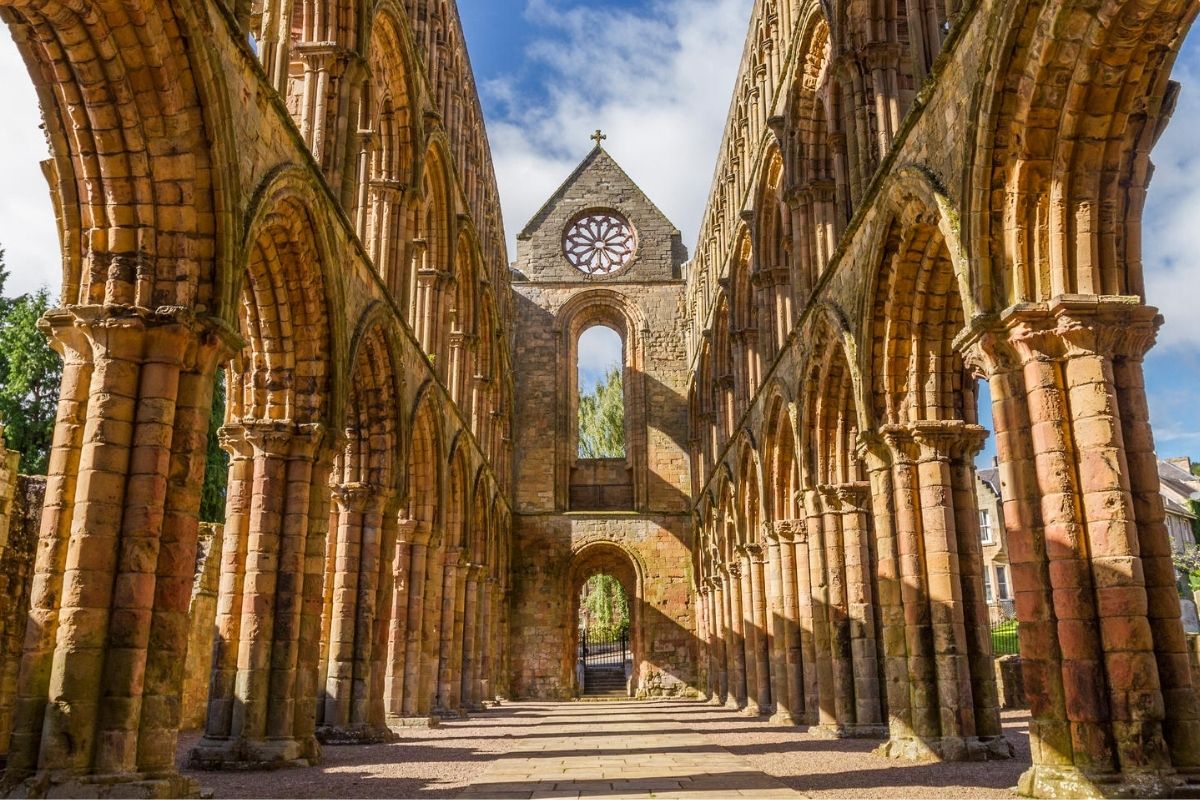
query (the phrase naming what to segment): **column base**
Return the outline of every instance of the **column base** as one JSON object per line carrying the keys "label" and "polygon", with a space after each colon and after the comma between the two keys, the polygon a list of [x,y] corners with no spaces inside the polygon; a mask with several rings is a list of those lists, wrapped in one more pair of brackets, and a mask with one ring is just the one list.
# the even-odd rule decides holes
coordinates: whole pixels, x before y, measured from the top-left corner
{"label": "column base", "polygon": [[774,725],[783,726],[798,726],[803,724],[801,720],[790,712],[786,711],[777,711],[769,718],[768,722]]}
{"label": "column base", "polygon": [[1038,798],[1143,798],[1176,796],[1184,781],[1171,770],[1154,771],[1143,773],[1107,773],[1090,776],[1074,766],[1038,766],[1030,767],[1020,778],[1016,790],[1021,795]]}
{"label": "column base", "polygon": [[464,710],[468,713],[476,713],[486,711],[486,705],[481,702],[473,702],[466,705]]}
{"label": "column base", "polygon": [[467,713],[465,709],[461,708],[451,709],[453,708],[436,708],[430,713],[436,718],[444,720],[467,719]]}
{"label": "column base", "polygon": [[315,737],[301,740],[293,739],[210,738],[206,736],[190,751],[188,763],[191,768],[206,770],[262,770],[293,767],[306,767],[318,765],[321,759],[320,745]]}
{"label": "column base", "polygon": [[878,755],[903,760],[918,762],[941,761],[980,761],[1005,760],[1013,757],[1013,746],[1004,736],[984,737],[955,737],[923,738],[914,736],[892,737],[873,752]]}
{"label": "column base", "polygon": [[725,708],[735,711],[740,711],[746,707],[745,703],[741,703],[735,698],[729,697],[724,704]]}
{"label": "column base", "polygon": [[136,773],[86,776],[41,773],[7,787],[5,797],[38,798],[54,797],[129,798],[140,800],[165,800],[169,798],[201,798],[201,788],[197,780],[174,773],[156,774]]}
{"label": "column base", "polygon": [[373,744],[395,741],[399,736],[389,728],[373,726],[364,724],[353,726],[323,726],[318,728],[316,732],[316,738],[322,745],[350,745]]}
{"label": "column base", "polygon": [[440,719],[433,716],[416,716],[406,717],[390,716],[387,720],[387,725],[390,729],[403,728],[430,728],[437,727],[440,723]]}
{"label": "column base", "polygon": [[755,701],[749,701],[740,713],[745,716],[752,717],[762,716],[767,713]]}
{"label": "column base", "polygon": [[812,725],[809,729],[809,733],[821,737],[833,739],[850,738],[868,739],[873,738],[883,738],[887,736],[887,729],[885,725],[867,724],[849,724],[828,723]]}

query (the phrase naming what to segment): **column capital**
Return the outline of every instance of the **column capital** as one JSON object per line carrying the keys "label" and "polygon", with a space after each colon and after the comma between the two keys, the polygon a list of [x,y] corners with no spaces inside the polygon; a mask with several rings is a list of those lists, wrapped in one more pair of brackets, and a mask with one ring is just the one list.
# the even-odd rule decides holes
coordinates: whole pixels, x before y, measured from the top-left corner
{"label": "column capital", "polygon": [[372,484],[359,482],[347,482],[339,484],[335,484],[330,487],[334,498],[342,509],[354,513],[362,513],[373,510],[380,510],[386,503],[392,492]]}
{"label": "column capital", "polygon": [[725,565],[725,571],[731,579],[740,579],[741,575],[741,565],[739,561],[731,561]]}
{"label": "column capital", "polygon": [[807,537],[807,521],[802,518],[776,520],[770,524],[771,530],[768,535],[774,537],[777,541],[803,543]]}
{"label": "column capital", "polygon": [[97,348],[101,348],[114,358],[137,362],[175,364],[186,370],[199,370],[213,367],[243,349],[244,341],[228,323],[186,307],[166,306],[155,309],[127,306],[73,304],[47,310],[38,322],[39,329],[49,338],[52,347],[69,361],[73,354],[90,354]]}
{"label": "column capital", "polygon": [[870,493],[869,484],[865,482],[846,482],[821,488],[836,500],[838,509],[845,513],[870,513]]}
{"label": "column capital", "polygon": [[879,431],[867,430],[859,433],[855,443],[855,452],[858,458],[865,463],[869,472],[876,472],[890,469],[892,460],[892,454],[886,439]]}
{"label": "column capital", "polygon": [[967,423],[961,420],[928,420],[911,423],[906,426],[912,439],[918,449],[918,459],[922,462],[937,460],[946,461],[954,459],[973,458],[981,449],[988,435],[987,430],[979,425]]}
{"label": "column capital", "polygon": [[401,518],[397,524],[397,542],[419,546],[428,545],[433,531],[427,526],[423,525],[417,520],[409,518]]}
{"label": "column capital", "polygon": [[955,344],[965,355],[967,363],[989,376],[1014,369],[1032,361],[1061,360],[1087,355],[1141,359],[1154,343],[1163,319],[1156,308],[1144,304],[1138,296],[1121,296],[1067,295],[1058,296],[1046,302],[1016,304],[998,314],[979,317],[958,337]]}

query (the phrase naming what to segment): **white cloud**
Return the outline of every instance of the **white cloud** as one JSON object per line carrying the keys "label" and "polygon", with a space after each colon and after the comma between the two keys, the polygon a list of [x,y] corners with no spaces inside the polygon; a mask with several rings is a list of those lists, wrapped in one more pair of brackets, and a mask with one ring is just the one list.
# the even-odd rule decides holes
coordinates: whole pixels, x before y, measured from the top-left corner
{"label": "white cloud", "polygon": [[591,148],[588,136],[599,127],[609,136],[604,146],[682,232],[686,246],[693,248],[708,193],[753,0],[658,0],[639,12],[597,4],[565,9],[552,0],[528,0],[525,16],[540,31],[523,55],[532,62],[544,102],[529,99],[527,76],[515,72],[482,86],[490,106],[502,109],[487,119],[511,255],[515,259],[514,236]]}
{"label": "white cloud", "polygon": [[39,164],[48,157],[46,141],[40,128],[41,120],[36,94],[24,62],[6,30],[0,34],[0,73],[5,79],[0,82],[0,108],[4,108],[4,122],[0,126],[0,246],[6,250],[6,262],[11,275],[5,290],[9,296],[49,286],[56,297],[61,284],[61,257],[53,210],[46,181]]}
{"label": "white cloud", "polygon": [[1200,308],[1200,148],[1196,148],[1196,131],[1200,129],[1200,37],[1191,37],[1186,45],[1172,76],[1182,84],[1182,90],[1174,116],[1152,153],[1155,170],[1150,186],[1144,215],[1143,254],[1147,301],[1161,310],[1167,320],[1157,339],[1162,347],[1200,347],[1200,326],[1195,325],[1196,309]]}

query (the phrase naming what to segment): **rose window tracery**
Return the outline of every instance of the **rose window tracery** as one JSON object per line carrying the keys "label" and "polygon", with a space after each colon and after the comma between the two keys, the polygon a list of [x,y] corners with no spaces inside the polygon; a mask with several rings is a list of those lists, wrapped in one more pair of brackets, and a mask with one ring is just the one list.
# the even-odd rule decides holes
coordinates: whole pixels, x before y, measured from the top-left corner
{"label": "rose window tracery", "polygon": [[575,268],[589,275],[608,275],[623,269],[632,261],[636,247],[636,237],[631,225],[624,216],[613,210],[589,211],[575,219],[564,234],[563,247],[566,258]]}

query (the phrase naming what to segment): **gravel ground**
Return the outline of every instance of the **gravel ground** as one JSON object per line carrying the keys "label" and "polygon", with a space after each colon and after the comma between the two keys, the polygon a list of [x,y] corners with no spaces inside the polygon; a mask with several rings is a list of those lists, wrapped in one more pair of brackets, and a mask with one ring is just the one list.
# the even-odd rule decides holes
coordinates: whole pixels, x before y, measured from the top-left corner
{"label": "gravel ground", "polygon": [[[804,795],[815,797],[890,798],[1010,798],[1019,774],[1030,765],[1026,712],[1005,712],[1005,729],[1017,752],[1014,760],[998,762],[913,764],[873,755],[878,740],[831,740],[771,725],[762,718],[748,718],[728,710],[695,703],[666,701],[654,704],[656,717],[667,711],[695,731]],[[397,742],[381,745],[324,747],[322,765],[312,769],[286,769],[264,772],[209,772],[185,770],[218,798],[454,798],[478,778],[500,754],[507,753],[524,738],[551,736],[543,706],[515,703],[487,711],[470,720],[446,722],[434,729],[407,729]],[[185,734],[180,736],[180,766],[199,734]],[[631,710],[626,703],[612,703],[616,715]]]}
{"label": "gravel ground", "polygon": [[755,767],[805,795],[817,798],[1012,798],[1018,778],[1030,765],[1027,711],[1002,712],[1005,732],[1015,751],[1014,759],[1003,761],[955,763],[911,763],[876,755],[872,752],[881,742],[876,739],[846,739],[832,740],[765,724],[761,718],[744,718],[729,710],[711,707],[698,715],[694,727],[706,733],[711,741],[748,760]]}

